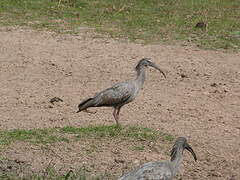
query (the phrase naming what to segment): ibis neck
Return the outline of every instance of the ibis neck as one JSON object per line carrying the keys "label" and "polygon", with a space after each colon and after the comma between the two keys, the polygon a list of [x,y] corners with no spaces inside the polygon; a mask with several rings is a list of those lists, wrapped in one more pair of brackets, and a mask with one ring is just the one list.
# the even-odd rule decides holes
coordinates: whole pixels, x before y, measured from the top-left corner
{"label": "ibis neck", "polygon": [[143,85],[146,77],[145,76],[145,68],[143,67],[138,67],[140,68],[136,69],[137,73],[137,77],[136,80],[137,82],[140,86],[141,88]]}
{"label": "ibis neck", "polygon": [[170,161],[173,163],[174,170],[174,174],[176,174],[180,166],[182,159],[182,151],[180,150],[178,151],[177,152],[177,153],[174,159]]}

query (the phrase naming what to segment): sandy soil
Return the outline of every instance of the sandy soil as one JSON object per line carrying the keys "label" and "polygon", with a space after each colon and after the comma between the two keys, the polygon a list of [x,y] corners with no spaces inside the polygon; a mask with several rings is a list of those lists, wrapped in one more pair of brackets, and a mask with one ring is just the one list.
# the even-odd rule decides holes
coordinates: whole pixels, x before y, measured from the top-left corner
{"label": "sandy soil", "polygon": [[[183,180],[197,179],[226,180],[240,180],[240,174],[240,79],[240,53],[230,54],[219,51],[207,51],[188,46],[152,45],[144,45],[118,41],[106,37],[102,38],[95,34],[84,32],[76,36],[68,35],[59,35],[48,32],[39,32],[28,29],[16,29],[8,30],[4,29],[0,30],[0,129],[61,127],[68,125],[76,127],[100,124],[105,125],[114,124],[111,108],[95,108],[90,111],[98,111],[94,114],[82,113],[76,114],[77,106],[80,101],[110,86],[114,83],[135,77],[134,65],[143,57],[149,57],[168,75],[165,80],[160,73],[152,69],[147,69],[147,79],[142,90],[136,100],[122,108],[119,122],[123,125],[135,125],[153,128],[176,136],[186,136],[198,155],[199,161],[195,163],[187,152],[183,168]],[[78,142],[73,144],[59,143],[54,145],[50,148],[58,152],[58,157],[53,160],[60,164],[77,169],[83,163],[98,161],[97,169],[120,175],[125,167],[126,171],[141,163],[151,160],[167,159],[168,155],[153,151],[132,153],[126,149],[126,144],[112,141],[102,152],[90,157],[77,150],[84,145]],[[32,171],[39,171],[50,162],[49,158],[53,157],[51,152],[35,148],[25,143],[16,143],[2,155],[11,159],[15,159],[33,164]],[[48,101],[54,96],[62,98],[63,102],[52,105]],[[123,158],[123,161],[113,160],[117,158]]]}

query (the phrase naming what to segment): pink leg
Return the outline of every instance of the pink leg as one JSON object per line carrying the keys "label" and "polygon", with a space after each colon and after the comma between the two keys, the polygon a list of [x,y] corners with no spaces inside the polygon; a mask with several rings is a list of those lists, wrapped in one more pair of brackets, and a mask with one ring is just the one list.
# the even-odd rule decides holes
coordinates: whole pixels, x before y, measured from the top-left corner
{"label": "pink leg", "polygon": [[117,110],[117,116],[119,116],[120,111],[121,107],[118,107]]}
{"label": "pink leg", "polygon": [[118,107],[119,108],[114,108],[113,115],[115,120],[117,124],[118,125],[119,125],[119,121],[118,123],[119,118],[119,114],[120,108]]}
{"label": "pink leg", "polygon": [[113,115],[116,122],[118,124],[117,118],[116,115],[116,110],[118,109],[114,108]]}
{"label": "pink leg", "polygon": [[116,115],[116,120],[118,126],[119,124],[118,119],[119,121],[119,115],[121,107],[119,107],[115,110],[117,110]]}

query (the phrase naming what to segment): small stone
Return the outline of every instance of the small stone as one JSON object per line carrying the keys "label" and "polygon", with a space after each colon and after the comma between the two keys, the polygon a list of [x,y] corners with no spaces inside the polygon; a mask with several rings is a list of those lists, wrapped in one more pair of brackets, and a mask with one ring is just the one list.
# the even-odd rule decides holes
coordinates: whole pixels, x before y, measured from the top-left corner
{"label": "small stone", "polygon": [[198,29],[206,30],[207,28],[207,24],[204,22],[198,22],[195,26],[195,28],[200,28]]}
{"label": "small stone", "polygon": [[123,164],[125,161],[126,160],[119,159],[115,159],[113,160],[117,163],[119,163]]}
{"label": "small stone", "polygon": [[215,87],[217,87],[217,84],[215,83],[211,83],[210,86]]}
{"label": "small stone", "polygon": [[137,166],[141,165],[140,164],[140,162],[137,158],[136,161],[135,159],[133,163]]}
{"label": "small stone", "polygon": [[63,102],[63,100],[62,99],[58,97],[55,97],[51,99],[50,102],[50,103],[54,104],[54,102]]}
{"label": "small stone", "polygon": [[53,108],[53,106],[51,105],[49,105],[48,108]]}
{"label": "small stone", "polygon": [[188,76],[182,73],[180,74],[181,78],[187,78]]}

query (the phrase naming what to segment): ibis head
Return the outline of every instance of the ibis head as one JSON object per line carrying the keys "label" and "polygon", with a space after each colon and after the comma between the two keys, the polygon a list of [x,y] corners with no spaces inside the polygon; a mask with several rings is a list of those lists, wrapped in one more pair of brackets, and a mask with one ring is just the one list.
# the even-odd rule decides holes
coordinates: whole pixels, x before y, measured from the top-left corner
{"label": "ibis head", "polygon": [[191,153],[195,161],[197,161],[197,158],[195,153],[191,147],[187,142],[186,138],[184,137],[178,137],[176,140],[171,152],[171,160],[174,160],[176,158],[177,154],[178,151],[182,151],[186,149],[187,150]]}
{"label": "ibis head", "polygon": [[163,74],[163,75],[166,79],[166,76],[164,72],[156,65],[152,62],[150,60],[152,59],[148,58],[144,58],[140,60],[137,65],[135,69],[137,70],[141,68],[142,67],[149,67],[147,66],[155,68],[156,69]]}

